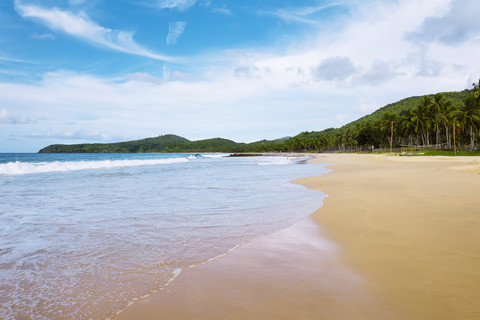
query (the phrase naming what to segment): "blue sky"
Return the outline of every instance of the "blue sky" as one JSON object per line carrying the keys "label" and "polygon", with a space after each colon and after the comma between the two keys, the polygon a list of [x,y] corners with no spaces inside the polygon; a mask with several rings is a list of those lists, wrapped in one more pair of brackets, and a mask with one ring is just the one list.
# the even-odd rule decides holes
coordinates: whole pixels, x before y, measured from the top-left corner
{"label": "blue sky", "polygon": [[340,126],[404,97],[469,88],[480,76],[480,2],[476,0],[348,0],[342,1],[302,0],[116,0],[5,0],[0,2],[0,152],[35,152],[44,146],[55,143],[82,143],[124,141],[173,133],[194,140],[219,137],[245,142],[296,135],[301,132]]}

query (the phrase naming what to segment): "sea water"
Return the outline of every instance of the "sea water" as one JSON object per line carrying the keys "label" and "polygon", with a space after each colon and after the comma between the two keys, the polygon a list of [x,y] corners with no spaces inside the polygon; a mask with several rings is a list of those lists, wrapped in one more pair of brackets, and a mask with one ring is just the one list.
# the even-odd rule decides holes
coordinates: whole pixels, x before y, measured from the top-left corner
{"label": "sea water", "polygon": [[326,169],[318,165],[305,164],[307,159],[296,157],[228,157],[216,154],[0,154],[0,319],[108,319],[138,300],[163,289],[185,269],[206,263],[230,252],[235,248],[258,237],[292,225],[321,206],[324,194],[289,182],[295,178],[324,174]]}

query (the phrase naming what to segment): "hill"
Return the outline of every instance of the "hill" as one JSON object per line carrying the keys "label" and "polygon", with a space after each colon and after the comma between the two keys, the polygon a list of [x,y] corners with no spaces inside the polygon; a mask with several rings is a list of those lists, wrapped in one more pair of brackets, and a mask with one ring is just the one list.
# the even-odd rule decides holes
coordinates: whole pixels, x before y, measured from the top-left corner
{"label": "hill", "polygon": [[[362,124],[368,122],[374,122],[380,120],[385,113],[392,112],[399,114],[402,112],[411,110],[418,106],[421,102],[424,96],[413,96],[401,100],[387,105],[377,110],[370,114],[349,123],[342,127],[341,129],[347,129],[354,126],[358,124]],[[469,93],[469,90],[465,90],[460,92],[447,92],[441,93],[447,98],[451,101],[453,106],[460,107],[467,94]],[[434,93],[426,96],[434,97]]]}
{"label": "hill", "polygon": [[38,151],[41,153],[136,153],[159,152],[167,152],[163,150],[170,148],[177,148],[191,142],[188,139],[170,134],[157,137],[131,141],[115,143],[76,144],[72,145],[57,144],[48,146]]}
{"label": "hill", "polygon": [[[304,132],[286,141],[286,150],[323,151],[327,150],[334,151],[357,151],[368,145],[376,148],[389,146],[391,133],[391,122],[388,117],[396,117],[394,129],[395,140],[391,143],[397,146],[404,145],[432,145],[436,129],[435,122],[434,107],[435,97],[444,97],[443,103],[448,102],[449,106],[442,121],[442,128],[445,124],[452,125],[453,114],[460,112],[468,95],[473,92],[480,92],[477,85],[474,89],[457,92],[447,92],[422,96],[409,97],[383,107],[370,114],[336,129],[331,128],[321,131]],[[458,121],[457,128],[458,142],[465,146],[467,142],[466,125]],[[439,136],[439,141],[435,141],[435,145],[447,145],[448,148],[452,148],[451,141],[452,131],[445,136]],[[417,124],[412,123],[415,116],[411,113],[418,109],[426,99],[429,103],[423,111],[422,118],[416,118]],[[480,106],[476,106],[480,114]]]}
{"label": "hill", "polygon": [[[303,132],[293,137],[289,137],[273,140],[265,140],[249,143],[238,143],[227,139],[217,138],[194,141],[175,135],[165,135],[157,137],[125,142],[99,144],[51,145],[40,150],[41,153],[144,153],[157,152],[161,153],[190,152],[262,152],[315,151],[320,152],[330,150],[348,151],[361,150],[364,145],[376,147],[405,144],[427,145],[434,142],[438,145],[445,143],[450,149],[452,132],[448,132],[447,122],[452,120],[453,114],[458,114],[465,106],[464,102],[468,100],[467,96],[473,92],[480,92],[475,85],[473,90],[466,90],[459,92],[448,92],[423,96],[410,97],[385,106],[372,113],[339,128],[331,128],[320,131]],[[447,128],[445,133],[439,134],[440,127],[434,118],[433,112],[435,103],[447,103],[449,109],[445,112],[443,124]],[[457,133],[458,141],[464,145],[468,144],[468,129],[466,124],[457,123]],[[423,121],[420,125],[418,111],[422,104],[427,104],[422,115]],[[392,140],[391,123],[395,123],[394,131],[395,141]],[[474,147],[475,137],[470,137],[470,148]],[[438,133],[434,139],[435,129]],[[474,108],[479,108],[480,102]],[[387,120],[393,117],[397,120]],[[441,97],[442,101],[436,101]],[[417,122],[413,123],[414,117]]]}

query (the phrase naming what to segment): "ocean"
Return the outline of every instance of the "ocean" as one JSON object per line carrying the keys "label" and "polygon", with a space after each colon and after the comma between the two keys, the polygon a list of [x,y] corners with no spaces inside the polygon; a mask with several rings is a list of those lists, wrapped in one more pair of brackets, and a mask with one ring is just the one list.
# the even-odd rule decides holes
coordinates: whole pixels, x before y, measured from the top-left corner
{"label": "ocean", "polygon": [[160,291],[173,281],[183,270],[203,264],[227,254],[239,246],[262,236],[293,225],[320,207],[325,194],[289,182],[296,178],[323,174],[328,171],[321,165],[307,164],[308,157],[265,156],[261,157],[226,157],[222,154],[33,154],[0,154],[0,313],[5,320],[24,319],[110,319],[136,301]]}

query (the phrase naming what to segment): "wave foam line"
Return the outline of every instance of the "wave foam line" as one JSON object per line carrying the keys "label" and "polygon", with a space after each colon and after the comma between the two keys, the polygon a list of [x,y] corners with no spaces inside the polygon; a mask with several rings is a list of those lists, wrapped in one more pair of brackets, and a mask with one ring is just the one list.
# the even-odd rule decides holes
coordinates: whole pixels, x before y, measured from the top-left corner
{"label": "wave foam line", "polygon": [[[124,312],[134,304],[139,301],[150,297],[162,291],[172,283],[173,283],[183,270],[183,268],[178,268],[174,270],[173,270],[171,278],[160,288],[156,289],[145,295],[139,298],[133,298],[124,309],[117,311],[114,317],[119,315]],[[113,318],[109,317],[108,317],[104,320],[113,320]]]}
{"label": "wave foam line", "polygon": [[256,165],[264,166],[271,165],[286,165],[291,164],[298,160],[299,159],[293,158],[294,159],[290,158],[278,157],[276,158],[268,159],[268,161],[262,162],[257,162]]}
{"label": "wave foam line", "polygon": [[202,157],[207,158],[220,158],[228,156],[230,154],[201,154]]}
{"label": "wave foam line", "polygon": [[73,161],[61,162],[57,161],[53,162],[28,163],[22,162],[11,162],[4,164],[0,164],[0,175],[18,175],[42,173],[75,171],[93,169],[106,169],[122,167],[131,167],[153,165],[177,163],[188,162],[189,160],[185,158],[173,158],[171,159],[161,159],[139,160],[114,160],[92,161]]}

